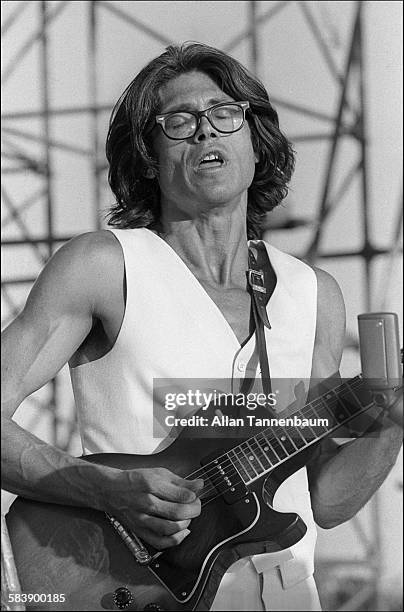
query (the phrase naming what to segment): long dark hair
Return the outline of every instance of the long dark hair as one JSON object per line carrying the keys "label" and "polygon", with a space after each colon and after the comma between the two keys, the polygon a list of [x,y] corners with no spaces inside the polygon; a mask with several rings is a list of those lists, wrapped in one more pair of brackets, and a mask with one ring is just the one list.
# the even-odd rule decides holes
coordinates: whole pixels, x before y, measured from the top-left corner
{"label": "long dark hair", "polygon": [[260,225],[263,215],[270,211],[286,197],[289,183],[294,167],[294,153],[291,145],[279,129],[278,115],[270,103],[268,95],[263,84],[236,60],[219,50],[200,43],[191,43],[169,46],[164,53],[151,61],[134,79],[125,90],[113,109],[106,144],[106,153],[109,164],[109,183],[117,202],[112,206],[108,215],[110,225],[121,228],[157,227],[160,216],[160,190],[157,178],[152,179],[145,177],[148,169],[159,169],[153,153],[150,132],[159,109],[159,89],[171,79],[181,74],[195,70],[204,72],[228,95],[235,100],[249,100],[251,109],[247,113],[254,150],[259,160],[255,167],[255,174],[248,192],[247,221],[247,238],[256,238],[260,236]]}

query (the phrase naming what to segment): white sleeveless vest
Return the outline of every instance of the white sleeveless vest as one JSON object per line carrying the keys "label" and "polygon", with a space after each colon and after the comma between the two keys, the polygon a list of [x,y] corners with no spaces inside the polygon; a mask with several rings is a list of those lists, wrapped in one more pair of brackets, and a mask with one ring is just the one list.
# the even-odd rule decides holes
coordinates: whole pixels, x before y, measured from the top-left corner
{"label": "white sleeveless vest", "polygon": [[[100,359],[70,369],[84,453],[113,452],[143,454],[159,452],[173,440],[153,438],[153,378],[217,378],[238,379],[244,377],[255,346],[254,334],[242,347],[221,312],[183,261],[165,241],[147,228],[111,230],[122,246],[126,269],[127,297],[124,319],[117,339],[112,349]],[[311,267],[267,244],[268,255],[277,276],[277,284],[268,305],[268,313],[271,329],[265,329],[271,378],[310,379],[316,325],[317,295],[316,277]],[[316,534],[311,508],[306,471],[303,467],[280,486],[275,498],[275,508],[298,512],[308,526],[308,531],[302,540],[278,558],[275,554],[258,555],[250,559],[259,571],[264,571],[266,566],[280,565],[284,589],[313,574],[313,559]]]}

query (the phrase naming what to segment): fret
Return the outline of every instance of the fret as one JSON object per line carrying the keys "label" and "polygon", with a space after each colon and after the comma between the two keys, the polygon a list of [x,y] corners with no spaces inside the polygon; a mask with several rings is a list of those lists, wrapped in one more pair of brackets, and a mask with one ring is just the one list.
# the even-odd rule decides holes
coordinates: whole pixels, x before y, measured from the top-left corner
{"label": "fret", "polygon": [[260,444],[258,440],[258,436],[256,436],[249,441],[262,466],[264,470],[266,470],[272,467],[272,465],[263,449]]}
{"label": "fret", "polygon": [[279,463],[279,459],[265,435],[263,432],[256,437],[257,442],[263,450],[270,463],[272,467],[273,466]]}
{"label": "fret", "polygon": [[251,438],[250,440],[245,441],[245,445],[248,447],[249,451],[248,458],[250,462],[256,471],[258,470],[262,473],[265,469],[258,456],[258,455],[253,448],[252,442]]}
{"label": "fret", "polygon": [[343,390],[338,393],[338,397],[341,404],[342,403],[346,411],[348,412],[349,416],[354,416],[358,414],[362,411],[362,406],[358,400],[355,396],[351,391],[347,385]]}
{"label": "fret", "polygon": [[242,445],[246,443],[240,443],[242,444],[238,445],[237,449],[240,449],[241,453],[244,455],[243,459],[243,463],[244,467],[248,474],[250,479],[254,479],[255,477],[259,475],[255,468],[252,464],[249,459],[248,450],[248,448],[244,449]]}
{"label": "fret", "polygon": [[[293,442],[297,449],[299,449],[299,450],[305,446],[306,446],[306,442],[300,430],[300,427],[295,427],[293,433]],[[304,418],[303,414],[299,411],[296,415],[297,417],[302,419]]]}
{"label": "fret", "polygon": [[234,449],[231,449],[227,454],[229,457],[233,465],[234,465],[241,477],[244,482],[246,482],[251,479],[250,478],[238,456]]}
{"label": "fret", "polygon": [[323,417],[328,419],[328,432],[332,431],[336,425],[337,425],[342,421],[337,419],[337,417],[334,411],[336,407],[336,401],[331,405],[331,400],[324,397],[319,397],[316,401],[321,404],[322,414]]}
{"label": "fret", "polygon": [[319,437],[313,430],[310,426],[305,426],[300,429],[299,432],[306,442],[306,444],[318,439]]}
{"label": "fret", "polygon": [[336,424],[345,422],[351,416],[349,412],[339,398],[339,394],[332,390],[330,390],[325,394],[324,398],[327,403],[327,408],[335,420]]}
{"label": "fret", "polygon": [[359,377],[357,377],[350,382],[346,384],[348,384],[351,391],[357,399],[360,404],[363,408],[370,406],[373,402],[373,395],[371,391],[366,382]]}
{"label": "fret", "polygon": [[241,450],[239,445],[233,449],[237,457],[239,463],[242,468],[243,472],[244,472],[246,481],[250,481],[253,476],[252,474],[254,473],[249,464],[247,459],[244,454]]}
{"label": "fret", "polygon": [[277,436],[278,440],[282,445],[285,449],[285,450],[288,454],[289,455],[293,454],[296,450],[296,448],[293,444],[293,443],[290,437],[284,427],[277,427],[275,428],[274,429],[274,434]]}
{"label": "fret", "polygon": [[353,379],[335,389],[328,392],[319,399],[322,403],[329,416],[330,425],[329,430],[340,424],[347,422],[353,417],[361,413],[365,406],[369,406],[372,402],[371,392],[367,389],[365,384],[360,384],[360,378]]}
{"label": "fret", "polygon": [[288,455],[284,448],[279,439],[275,436],[276,437],[271,437],[271,444],[272,448],[281,460],[282,460],[288,457]]}
{"label": "fret", "polygon": [[[315,419],[318,421],[319,418],[329,418],[325,417],[319,415],[316,408],[321,408],[322,403],[321,398],[316,398],[315,400],[306,406],[304,410],[305,418],[310,419]],[[321,435],[328,432],[329,428],[323,425],[318,424],[315,426],[310,426],[317,435]]]}

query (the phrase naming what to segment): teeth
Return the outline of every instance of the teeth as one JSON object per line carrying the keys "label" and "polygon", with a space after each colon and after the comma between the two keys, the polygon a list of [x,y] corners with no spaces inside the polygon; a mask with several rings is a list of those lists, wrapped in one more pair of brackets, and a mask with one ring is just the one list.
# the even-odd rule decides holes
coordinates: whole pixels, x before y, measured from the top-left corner
{"label": "teeth", "polygon": [[202,160],[202,162],[209,161],[221,161],[221,159],[217,154],[213,154],[213,153],[211,154],[207,154]]}

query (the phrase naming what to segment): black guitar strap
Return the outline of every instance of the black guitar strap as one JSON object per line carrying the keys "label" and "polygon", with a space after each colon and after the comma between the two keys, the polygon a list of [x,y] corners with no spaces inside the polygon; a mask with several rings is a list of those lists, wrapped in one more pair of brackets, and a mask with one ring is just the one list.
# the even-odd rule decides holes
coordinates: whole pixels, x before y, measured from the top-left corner
{"label": "black guitar strap", "polygon": [[262,384],[265,395],[271,393],[271,382],[265,335],[265,327],[271,329],[266,309],[268,302],[274,291],[277,280],[275,272],[270,262],[265,244],[261,241],[257,241],[253,245],[249,247],[249,269],[247,273],[248,284],[252,295],[252,309],[255,326],[258,352],[261,369]]}

